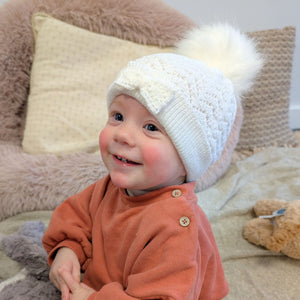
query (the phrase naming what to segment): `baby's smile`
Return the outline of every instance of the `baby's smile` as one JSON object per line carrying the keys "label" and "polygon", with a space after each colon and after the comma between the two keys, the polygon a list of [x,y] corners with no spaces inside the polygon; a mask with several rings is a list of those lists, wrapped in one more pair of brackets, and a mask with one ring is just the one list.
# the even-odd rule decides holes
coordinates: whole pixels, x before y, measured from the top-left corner
{"label": "baby's smile", "polygon": [[127,165],[141,165],[140,163],[136,162],[120,156],[118,155],[114,155],[114,158],[121,162],[126,164]]}

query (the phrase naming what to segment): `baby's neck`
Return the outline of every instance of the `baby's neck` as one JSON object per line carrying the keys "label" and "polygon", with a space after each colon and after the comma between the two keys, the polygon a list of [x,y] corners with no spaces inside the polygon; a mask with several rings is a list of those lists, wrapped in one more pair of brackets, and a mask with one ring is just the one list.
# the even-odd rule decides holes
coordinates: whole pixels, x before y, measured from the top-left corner
{"label": "baby's neck", "polygon": [[139,196],[147,193],[149,191],[139,190],[130,190],[126,189],[126,193],[130,196]]}
{"label": "baby's neck", "polygon": [[[138,190],[126,189],[126,193],[130,196],[139,196],[155,190],[168,186],[169,185],[161,185],[145,190]],[[179,177],[172,185],[180,185],[184,183],[185,183],[185,176],[181,176],[183,177]]]}

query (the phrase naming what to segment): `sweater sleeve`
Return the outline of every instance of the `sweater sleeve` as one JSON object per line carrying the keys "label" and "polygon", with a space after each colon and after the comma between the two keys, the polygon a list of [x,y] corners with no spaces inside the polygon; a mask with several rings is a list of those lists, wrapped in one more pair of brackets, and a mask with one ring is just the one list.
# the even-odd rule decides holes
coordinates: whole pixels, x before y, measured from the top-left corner
{"label": "sweater sleeve", "polygon": [[92,220],[89,212],[90,204],[94,190],[96,184],[93,184],[81,192],[69,198],[54,210],[48,227],[43,237],[43,243],[44,247],[48,253],[48,261],[51,266],[57,250],[62,247],[67,247],[73,250],[76,254],[83,269],[84,269],[83,264],[92,256],[91,236]]}
{"label": "sweater sleeve", "polygon": [[[216,247],[208,235],[202,237],[205,247],[201,247],[198,237],[199,231],[193,216],[188,217],[190,222],[188,226],[184,226],[180,225],[180,217],[169,217],[161,212],[157,212],[155,215],[151,215],[143,221],[141,228],[141,236],[137,239],[137,243],[132,245],[133,250],[128,253],[127,261],[131,266],[130,270],[123,278],[123,284],[116,282],[109,283],[97,292],[90,296],[89,300],[107,300],[111,299],[128,300],[138,299],[187,300],[196,300],[200,299],[211,300],[221,299],[227,294],[228,290],[227,282],[224,277],[222,266]],[[207,286],[203,287],[205,281]],[[133,261],[132,265],[129,260]]]}

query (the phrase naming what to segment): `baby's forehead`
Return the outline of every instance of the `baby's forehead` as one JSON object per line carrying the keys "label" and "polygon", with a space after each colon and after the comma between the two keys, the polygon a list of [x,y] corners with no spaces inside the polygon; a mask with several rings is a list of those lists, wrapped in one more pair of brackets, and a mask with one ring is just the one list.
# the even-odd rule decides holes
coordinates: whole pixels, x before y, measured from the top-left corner
{"label": "baby's forehead", "polygon": [[117,106],[123,107],[128,109],[131,110],[138,110],[142,111],[151,115],[155,118],[155,117],[139,100],[129,95],[125,94],[119,94],[121,95],[117,95],[112,101],[110,105],[110,107]]}
{"label": "baby's forehead", "polygon": [[110,108],[113,108],[117,106],[121,108],[122,108],[126,109],[130,111],[134,110],[144,114],[146,115],[150,115],[155,119],[157,118],[137,99],[129,95],[125,94],[120,94],[113,99],[111,103]]}
{"label": "baby's forehead", "polygon": [[119,104],[120,103],[124,103],[122,102],[130,100],[137,101],[137,102],[139,101],[135,98],[129,95],[122,93],[124,94],[120,94],[115,97],[112,101],[111,104],[115,103]]}

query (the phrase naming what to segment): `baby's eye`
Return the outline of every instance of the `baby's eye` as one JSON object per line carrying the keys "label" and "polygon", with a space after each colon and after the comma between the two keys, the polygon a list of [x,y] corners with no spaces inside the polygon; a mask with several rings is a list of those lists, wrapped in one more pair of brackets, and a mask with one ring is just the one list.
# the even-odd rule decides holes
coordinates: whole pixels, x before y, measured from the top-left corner
{"label": "baby's eye", "polygon": [[113,116],[116,121],[123,121],[123,115],[120,113],[115,113]]}
{"label": "baby's eye", "polygon": [[151,131],[159,131],[159,129],[157,128],[158,127],[153,124],[147,124],[146,126],[145,124],[145,129]]}

